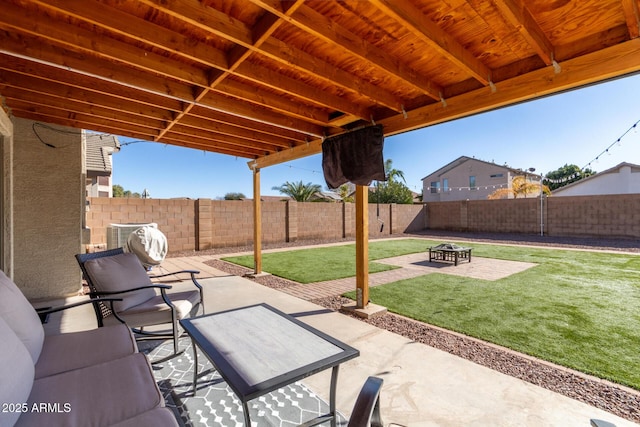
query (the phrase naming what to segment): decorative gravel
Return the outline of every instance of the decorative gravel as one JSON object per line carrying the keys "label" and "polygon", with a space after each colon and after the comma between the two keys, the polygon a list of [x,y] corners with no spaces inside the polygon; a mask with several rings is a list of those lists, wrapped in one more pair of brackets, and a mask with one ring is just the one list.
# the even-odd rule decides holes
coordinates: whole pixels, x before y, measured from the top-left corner
{"label": "decorative gravel", "polygon": [[[469,337],[419,322],[391,313],[365,320],[353,315],[356,319],[463,358],[503,373],[545,388],[607,411],[634,422],[640,422],[640,392],[635,390],[593,377]],[[438,240],[470,240],[477,242],[521,244],[601,250],[640,252],[637,239],[552,238],[545,236],[500,235],[439,232],[430,231],[416,236]],[[353,301],[340,296],[335,296],[310,301],[335,311],[339,311],[342,305]],[[297,284],[274,276],[263,276],[252,280],[265,286],[278,289]],[[218,260],[206,262],[222,271],[241,276],[252,270]],[[283,247],[329,243],[325,241],[305,241],[271,246],[272,247]],[[210,252],[219,253],[242,252],[243,248],[224,248]],[[405,234],[401,237],[413,237]],[[253,248],[246,248],[247,252]]]}

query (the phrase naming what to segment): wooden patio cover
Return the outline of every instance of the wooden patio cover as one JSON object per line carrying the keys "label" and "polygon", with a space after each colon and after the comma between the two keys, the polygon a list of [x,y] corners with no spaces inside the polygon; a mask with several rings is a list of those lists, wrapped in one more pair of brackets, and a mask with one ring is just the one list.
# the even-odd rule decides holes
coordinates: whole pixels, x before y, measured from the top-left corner
{"label": "wooden patio cover", "polygon": [[322,139],[374,122],[383,125],[388,136],[640,71],[640,0],[232,0],[0,0],[0,94],[3,108],[13,116],[248,158],[253,170],[320,152]]}

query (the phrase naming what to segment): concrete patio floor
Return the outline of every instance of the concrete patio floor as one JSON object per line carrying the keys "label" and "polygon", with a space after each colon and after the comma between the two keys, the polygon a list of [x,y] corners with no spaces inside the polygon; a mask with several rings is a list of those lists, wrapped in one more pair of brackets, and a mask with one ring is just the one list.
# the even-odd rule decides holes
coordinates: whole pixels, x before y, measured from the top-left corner
{"label": "concrete patio floor", "polygon": [[[368,376],[373,375],[385,379],[380,402],[385,425],[392,423],[412,427],[441,426],[540,426],[587,427],[591,418],[603,419],[622,427],[638,425],[601,410],[542,388],[389,332],[282,292],[265,287],[247,279],[227,275],[207,266],[202,275],[211,277],[200,281],[204,286],[207,313],[258,303],[267,303],[359,349],[361,356],[341,366],[338,384],[337,406],[339,411],[348,416],[360,388]],[[95,316],[88,305],[53,318],[46,326],[47,333],[91,328],[95,327]],[[325,400],[328,396],[330,373],[322,372],[302,381]],[[175,259],[173,267],[181,263],[192,263],[191,268],[196,268],[203,260],[189,259]],[[173,287],[178,291],[186,285],[179,283]]]}

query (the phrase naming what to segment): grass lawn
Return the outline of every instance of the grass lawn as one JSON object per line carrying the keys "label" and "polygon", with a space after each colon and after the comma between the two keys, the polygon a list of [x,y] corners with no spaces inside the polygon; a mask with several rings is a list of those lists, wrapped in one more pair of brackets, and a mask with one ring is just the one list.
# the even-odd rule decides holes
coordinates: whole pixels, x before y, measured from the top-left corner
{"label": "grass lawn", "polygon": [[[628,386],[640,389],[640,266],[640,256],[551,249],[473,244],[465,244],[472,247],[474,256],[538,263],[536,267],[497,281],[485,281],[436,273],[394,283],[370,288],[370,296],[372,301],[402,315],[472,336]],[[355,275],[355,245],[340,246],[264,254],[263,267],[265,271],[303,283],[308,283]],[[370,242],[369,255],[371,260],[425,251],[426,247],[439,243],[417,239]],[[228,260],[252,267],[252,257],[237,257]],[[386,269],[384,265],[371,262],[370,272]]]}
{"label": "grass lawn", "polygon": [[[262,269],[274,275],[292,280],[301,283],[310,283],[337,279],[355,276],[356,267],[355,262],[355,244],[269,253],[263,254]],[[437,243],[418,239],[400,239],[386,241],[370,242],[369,247],[369,261],[402,255],[426,251],[429,246]],[[254,264],[254,259],[252,255],[223,258],[223,260],[252,268]],[[372,262],[369,265],[369,272],[373,273],[398,268],[393,266]]]}

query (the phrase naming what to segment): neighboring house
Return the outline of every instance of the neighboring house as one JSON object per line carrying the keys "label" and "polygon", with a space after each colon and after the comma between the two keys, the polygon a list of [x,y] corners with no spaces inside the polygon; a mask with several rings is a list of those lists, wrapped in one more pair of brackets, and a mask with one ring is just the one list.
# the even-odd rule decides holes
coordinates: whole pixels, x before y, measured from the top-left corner
{"label": "neighboring house", "polygon": [[553,197],[562,196],[574,196],[626,194],[640,193],[640,165],[623,162],[612,168],[572,183],[557,189],[552,192]]}
{"label": "neighboring house", "polygon": [[[487,199],[488,195],[500,188],[510,188],[514,177],[525,175],[531,182],[540,183],[540,176],[531,173],[501,165],[472,158],[466,156],[462,156],[439,169],[422,179],[423,183],[423,202],[466,200],[478,200]],[[533,197],[537,195],[529,195]]]}
{"label": "neighboring house", "polygon": [[111,155],[120,150],[120,144],[117,137],[112,135],[89,133],[83,133],[85,145],[86,188],[86,193],[87,197],[113,197],[112,186],[112,162]]}

